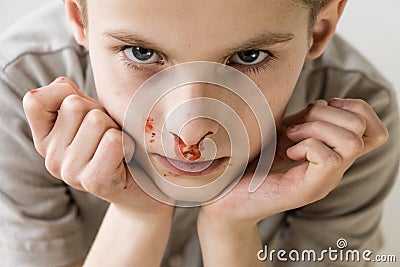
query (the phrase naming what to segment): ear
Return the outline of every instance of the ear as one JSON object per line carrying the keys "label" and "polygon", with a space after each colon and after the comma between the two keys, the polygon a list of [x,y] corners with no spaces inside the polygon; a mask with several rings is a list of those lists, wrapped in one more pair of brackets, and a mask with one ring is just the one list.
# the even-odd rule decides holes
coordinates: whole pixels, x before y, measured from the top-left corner
{"label": "ear", "polygon": [[82,17],[82,12],[77,0],[64,0],[65,7],[66,9],[66,13],[69,20],[73,29],[74,36],[78,44],[79,44],[87,48],[88,48],[88,44],[86,32]]}
{"label": "ear", "polygon": [[318,58],[324,51],[329,42],[335,33],[338,22],[342,14],[348,0],[328,0],[325,4],[320,10],[316,19],[312,32],[310,43],[310,48],[306,60],[309,61]]}

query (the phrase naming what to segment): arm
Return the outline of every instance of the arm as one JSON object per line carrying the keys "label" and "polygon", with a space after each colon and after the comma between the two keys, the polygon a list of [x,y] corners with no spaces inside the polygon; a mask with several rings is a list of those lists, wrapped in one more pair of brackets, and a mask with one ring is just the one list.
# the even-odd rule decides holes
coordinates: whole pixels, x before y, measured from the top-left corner
{"label": "arm", "polygon": [[[400,145],[398,137],[400,136],[399,121],[399,115],[395,93],[386,87],[381,87],[364,77],[352,85],[354,88],[345,91],[354,97],[363,97],[373,108],[388,130],[389,134],[389,139],[383,146],[359,158],[345,174],[339,186],[324,199],[317,202],[289,212],[286,221],[290,223],[285,229],[282,238],[277,239],[277,243],[271,244],[276,248],[283,248],[287,250],[294,248],[300,250],[314,248],[320,250],[330,246],[336,249],[336,241],[340,238],[346,238],[349,249],[357,249],[361,251],[368,249],[376,254],[383,243],[380,227],[384,201],[398,176],[398,171],[400,155]],[[299,266],[294,263],[290,264],[279,262],[273,266]],[[349,266],[366,266],[366,262],[348,263]],[[324,266],[341,266],[339,262],[327,262]],[[325,233],[317,236],[315,232]],[[333,80],[338,78],[332,76]]]}
{"label": "arm", "polygon": [[99,266],[113,266],[117,264],[120,266],[159,266],[161,262],[168,239],[172,220],[172,216],[166,215],[159,218],[138,218],[133,214],[129,214],[129,211],[122,210],[111,204],[97,235],[96,239],[88,255],[85,260],[64,267]]}
{"label": "arm", "polygon": [[168,239],[172,220],[172,214],[166,214],[162,216],[150,218],[140,218],[126,210],[119,208],[112,204],[108,211],[94,243],[85,261],[84,266],[159,266],[161,262]]}
{"label": "arm", "polygon": [[167,241],[171,224],[173,208],[155,200],[142,191],[134,180],[125,164],[125,157],[132,157],[134,146],[133,140],[129,143],[130,138],[125,141],[125,152],[123,148],[122,132],[114,121],[106,113],[99,103],[80,92],[74,83],[65,78],[60,78],[50,85],[27,93],[24,98],[24,108],[32,130],[36,149],[45,159],[47,168],[53,175],[76,189],[88,192],[111,203],[106,216],[91,250],[85,261],[84,266],[114,265],[119,266],[156,266],[160,264]]}
{"label": "arm", "polygon": [[[211,266],[215,261],[224,262],[229,262],[231,256],[235,259],[230,266],[246,266],[246,261],[257,265],[257,255],[254,251],[259,242],[256,237],[255,229],[258,222],[262,219],[277,213],[302,207],[320,201],[330,194],[334,194],[334,190],[341,181],[344,174],[357,158],[367,154],[384,144],[388,137],[387,130],[369,105],[361,100],[345,99],[335,99],[328,102],[324,101],[318,101],[301,112],[289,117],[285,120],[288,125],[297,125],[281,131],[277,151],[282,154],[286,153],[287,159],[276,158],[269,175],[263,184],[256,192],[249,194],[247,190],[252,171],[251,165],[242,179],[231,192],[216,202],[203,206],[198,218],[200,239],[205,263]],[[239,243],[244,239],[246,246],[241,246],[242,252],[230,245],[226,258],[219,258],[218,253],[212,253],[212,248],[219,247],[224,248],[226,240],[230,240],[230,244]],[[291,235],[285,235],[296,241],[304,241],[315,239],[317,229],[315,225],[304,229],[311,230],[307,234],[303,232],[303,238],[297,238]],[[214,244],[207,240],[210,236],[209,232],[213,232]],[[248,224],[247,230],[236,226]],[[355,203],[354,195],[349,194],[349,198]],[[336,220],[333,218],[325,222],[328,224]],[[286,267],[292,263],[283,262]],[[303,249],[312,249],[316,247],[306,247]],[[324,235],[320,238],[325,239]]]}
{"label": "arm", "polygon": [[77,261],[82,258],[85,250],[82,230],[83,226],[82,219],[78,214],[77,205],[68,191],[67,187],[63,182],[53,178],[45,169],[43,160],[35,150],[32,142],[32,138],[22,107],[22,96],[16,88],[3,77],[2,72],[0,72],[0,120],[0,229],[1,236],[0,245],[0,266],[60,266]]}
{"label": "arm", "polygon": [[99,266],[115,266],[118,262],[118,266],[159,266],[168,240],[172,220],[172,216],[160,216],[160,218],[138,218],[133,214],[129,214],[129,211],[120,210],[115,205],[110,205],[94,243],[86,259],[73,264],[67,265],[64,267]]}
{"label": "arm", "polygon": [[267,267],[266,263],[258,260],[257,256],[257,252],[262,249],[262,245],[258,231],[257,224],[249,222],[243,223],[236,225],[223,224],[210,218],[203,214],[199,214],[198,225],[198,231],[200,243],[201,243],[204,266],[210,267],[227,266],[238,266]]}

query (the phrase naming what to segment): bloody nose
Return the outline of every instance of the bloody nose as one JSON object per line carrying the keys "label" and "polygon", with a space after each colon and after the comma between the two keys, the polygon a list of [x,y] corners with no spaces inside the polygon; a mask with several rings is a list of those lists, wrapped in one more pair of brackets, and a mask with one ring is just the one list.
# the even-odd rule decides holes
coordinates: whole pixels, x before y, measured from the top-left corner
{"label": "bloody nose", "polygon": [[177,135],[172,133],[174,136],[174,143],[175,152],[178,157],[182,157],[187,160],[191,161],[195,161],[199,159],[201,156],[201,150],[200,145],[203,139],[208,136],[214,134],[212,133],[214,132],[210,131],[203,136],[199,139],[197,143],[188,145]]}

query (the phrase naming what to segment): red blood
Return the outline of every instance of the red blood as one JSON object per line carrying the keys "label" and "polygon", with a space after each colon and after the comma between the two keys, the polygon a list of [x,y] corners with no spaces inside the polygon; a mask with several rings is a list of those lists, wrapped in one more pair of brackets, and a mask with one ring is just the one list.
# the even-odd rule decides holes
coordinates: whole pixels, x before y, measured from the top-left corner
{"label": "red blood", "polygon": [[148,142],[152,143],[156,141],[155,140],[151,140]]}
{"label": "red blood", "polygon": [[150,132],[154,129],[153,125],[154,119],[150,117],[148,117],[146,121],[145,130],[146,133]]}
{"label": "red blood", "polygon": [[194,161],[199,159],[201,156],[201,151],[199,147],[200,144],[203,139],[207,136],[214,133],[211,131],[206,134],[195,144],[189,146],[178,136],[174,134],[174,138],[176,146],[175,148],[175,152],[177,155],[181,155],[185,158],[190,161]]}
{"label": "red blood", "polygon": [[37,93],[39,90],[37,89],[33,89],[35,90],[31,90],[30,93],[33,94]]}
{"label": "red blood", "polygon": [[157,134],[153,132],[151,135],[153,136],[151,137],[153,137]]}

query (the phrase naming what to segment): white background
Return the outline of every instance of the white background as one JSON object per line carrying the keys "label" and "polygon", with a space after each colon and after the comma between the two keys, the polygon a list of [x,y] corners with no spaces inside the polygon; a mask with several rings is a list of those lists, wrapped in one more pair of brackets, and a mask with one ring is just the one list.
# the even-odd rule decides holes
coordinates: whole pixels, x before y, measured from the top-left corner
{"label": "white background", "polygon": [[[374,63],[395,87],[398,93],[398,100],[400,95],[400,0],[350,0],[344,13],[343,18],[339,25],[338,30],[341,34],[363,53],[372,63]],[[384,216],[382,223],[385,237],[385,246],[379,254],[396,254],[397,258],[397,265],[400,261],[400,195],[400,181],[397,182],[385,205]],[[50,0],[1,0],[0,3],[0,32],[14,21],[28,12],[35,7]],[[396,266],[388,263],[376,266]],[[60,0],[52,0],[50,1],[62,1]]]}

